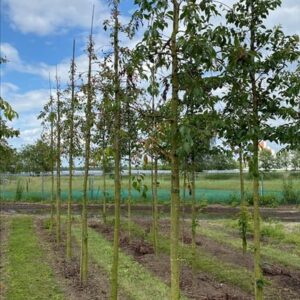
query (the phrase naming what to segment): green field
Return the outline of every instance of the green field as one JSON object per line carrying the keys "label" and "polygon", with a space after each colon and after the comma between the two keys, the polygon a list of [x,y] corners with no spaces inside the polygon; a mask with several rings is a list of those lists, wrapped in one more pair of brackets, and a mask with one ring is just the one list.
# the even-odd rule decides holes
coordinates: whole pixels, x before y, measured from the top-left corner
{"label": "green field", "polygon": [[[196,177],[196,197],[199,202],[205,200],[209,203],[231,203],[239,201],[239,190],[240,186],[238,174],[220,174],[198,173]],[[15,200],[36,202],[43,201],[49,201],[51,197],[51,177],[47,176],[31,177],[10,175],[2,178],[1,191],[0,196],[2,200]],[[283,190],[284,182],[292,183],[292,188],[297,197],[300,198],[300,173],[292,172],[284,172],[280,173],[266,173],[261,176],[260,189],[261,195],[276,198],[280,202],[283,197]],[[90,201],[97,202],[103,200],[103,176],[90,176],[89,183],[89,195]],[[158,196],[161,202],[169,201],[170,195],[170,175],[159,175]],[[132,188],[133,200],[141,202],[151,201],[151,179],[150,175],[146,175],[143,182],[148,188],[146,199],[142,197],[140,193]],[[82,196],[82,192],[83,176],[74,176],[73,181],[73,197],[75,201],[79,201]],[[114,191],[114,182],[112,176],[106,176],[107,200],[112,202]],[[63,201],[67,199],[68,181],[68,176],[62,176],[61,180],[62,196]],[[128,191],[128,177],[123,175],[122,182],[122,198],[124,202],[127,199]],[[181,184],[182,188],[181,193],[182,199],[188,201],[190,197],[188,189],[188,183],[187,181],[185,191],[183,185],[183,178],[181,178]],[[247,173],[245,176],[245,190],[250,196],[252,187],[252,181]],[[300,202],[300,199],[295,199],[295,203]],[[19,195],[16,194],[19,189]]]}

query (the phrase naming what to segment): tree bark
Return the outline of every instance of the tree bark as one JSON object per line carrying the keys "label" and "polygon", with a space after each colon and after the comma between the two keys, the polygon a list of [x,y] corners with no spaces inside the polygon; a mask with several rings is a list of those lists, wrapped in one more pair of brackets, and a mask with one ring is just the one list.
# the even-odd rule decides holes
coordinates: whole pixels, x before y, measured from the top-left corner
{"label": "tree bark", "polygon": [[57,124],[56,122],[57,134],[56,165],[56,173],[57,171],[56,182],[57,185],[56,190],[56,239],[57,243],[61,243],[61,209],[60,211],[61,205],[61,180],[60,175],[61,177],[61,123],[60,125],[61,119],[61,106],[60,97],[59,84],[57,72],[56,70],[57,95]]}
{"label": "tree bark", "polygon": [[72,194],[73,188],[73,164],[74,142],[74,126],[75,94],[75,39],[73,42],[73,56],[71,66],[71,109],[70,130],[70,134],[69,157],[69,178],[68,201],[67,224],[67,257],[69,260],[72,256],[72,240],[71,236],[72,236],[71,232],[72,228],[72,206],[73,198]]}
{"label": "tree bark", "polygon": [[196,203],[195,184],[195,164],[194,157],[192,158],[191,177],[191,186],[192,206],[192,241],[191,243],[192,247],[193,263],[192,265],[193,273],[195,272],[195,268],[196,252],[196,229],[197,225],[196,212]]}
{"label": "tree bark", "polygon": [[[258,109],[259,101],[257,89],[256,85],[255,70],[252,68],[250,72],[251,88],[252,97],[253,117],[253,130],[254,134],[252,139],[253,147],[252,173],[253,177],[253,201],[254,209],[253,213],[254,223],[254,266],[255,288],[255,299],[259,300],[263,299],[263,285],[264,281],[261,266],[260,239],[260,221],[259,198],[259,171],[258,148],[259,141],[258,134],[259,127],[260,125],[259,120]],[[250,4],[251,21],[250,32],[250,49],[254,54],[256,50],[255,44],[256,36],[255,17],[254,4],[253,0],[252,0]],[[252,59],[252,66],[255,63],[254,58]]]}
{"label": "tree bark", "polygon": [[179,112],[179,101],[178,94],[179,90],[178,71],[177,42],[177,36],[179,25],[179,4],[177,0],[173,0],[173,27],[171,39],[172,70],[171,80],[172,82],[171,113],[171,129],[172,133],[171,144],[171,217],[170,246],[171,279],[171,300],[178,300],[180,297],[179,281],[180,277],[179,250],[178,252],[179,232],[180,199],[179,190],[180,192],[179,173],[179,158],[177,152],[179,145],[179,130],[178,126]]}
{"label": "tree bark", "polygon": [[[102,211],[103,223],[106,224],[107,222],[106,214],[107,216],[106,209],[106,158],[105,149],[103,146],[103,156],[102,160],[103,172],[103,204]],[[104,142],[104,138],[103,136],[103,140]]]}
{"label": "tree bark", "polygon": [[132,192],[131,188],[132,182],[132,165],[131,148],[131,141],[129,141],[129,156],[128,176],[128,231],[129,241],[131,238],[131,210]]}
{"label": "tree bark", "polygon": [[111,300],[117,300],[118,288],[118,274],[119,252],[119,242],[120,220],[121,177],[120,170],[120,161],[121,157],[120,150],[120,128],[121,124],[120,115],[120,90],[119,67],[119,35],[118,4],[119,4],[118,0],[114,0],[113,5],[113,10],[114,28],[113,37],[114,59],[114,89],[115,111],[114,150],[115,166],[114,170],[115,196],[115,210],[114,231],[113,254],[113,258],[111,274]]}
{"label": "tree bark", "polygon": [[55,184],[54,173],[54,147],[54,128],[53,109],[53,99],[51,91],[51,86],[50,79],[49,77],[50,91],[50,138],[51,158],[51,209],[50,228],[51,233],[53,230],[54,220],[55,200],[55,193],[54,188]]}
{"label": "tree bark", "polygon": [[[158,212],[157,193],[158,171],[158,161],[157,157],[153,152],[152,159],[151,177],[152,181],[151,183],[152,185],[152,217],[153,239],[153,243],[155,255],[159,254],[158,253]],[[152,90],[152,107],[153,121],[154,139],[155,139],[157,127],[156,117],[155,112],[155,95],[153,89]],[[151,73],[152,88],[153,88],[155,81],[155,71],[156,69],[154,64],[151,70],[152,75]]]}
{"label": "tree bark", "polygon": [[240,214],[241,222],[241,227],[242,243],[243,253],[245,254],[247,250],[247,220],[248,212],[245,199],[244,179],[243,166],[243,154],[242,147],[243,146],[239,145],[239,167],[240,185],[241,205],[241,210]]}

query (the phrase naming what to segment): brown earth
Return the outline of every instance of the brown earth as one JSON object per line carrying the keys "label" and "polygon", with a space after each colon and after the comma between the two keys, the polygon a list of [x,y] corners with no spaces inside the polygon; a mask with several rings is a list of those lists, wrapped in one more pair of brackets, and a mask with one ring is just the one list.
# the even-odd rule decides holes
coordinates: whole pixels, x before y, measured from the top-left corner
{"label": "brown earth", "polygon": [[[0,201],[0,211],[8,213],[43,214],[49,214],[51,208],[50,204],[44,203],[35,203],[13,202],[6,202]],[[284,221],[295,222],[300,222],[300,210],[294,206],[282,206],[277,208],[269,208],[261,207],[260,210],[263,218],[272,218]],[[235,207],[219,205],[209,205],[202,209],[202,213],[205,217],[212,218],[229,218],[238,214],[240,210],[240,207]],[[138,204],[136,205],[132,205],[132,212],[136,214],[142,214],[146,216],[151,216],[153,206],[144,204]],[[100,215],[102,204],[88,204],[88,210],[90,216]],[[170,213],[170,206],[166,204],[167,205],[159,205],[159,211],[162,213]],[[190,215],[190,205],[182,206],[182,211],[188,218]],[[81,209],[81,204],[73,204],[72,209],[74,213],[80,213]],[[114,204],[107,204],[107,211],[112,214],[114,210]],[[122,213],[126,214],[127,204],[122,204],[121,209]],[[62,212],[66,211],[68,205],[64,204],[62,206]],[[250,212],[251,208],[249,208]]]}
{"label": "brown earth", "polygon": [[[276,264],[267,262],[263,262],[263,272],[266,279],[272,282],[272,287],[266,287],[266,299],[275,300],[273,299],[290,300],[300,300],[300,270],[292,269]],[[217,242],[204,236],[197,234],[196,237],[196,244],[198,248],[217,257],[220,261],[224,261],[229,263],[247,268],[249,270],[253,270],[253,258],[250,252],[244,254],[241,252],[236,251],[228,246]],[[187,227],[187,223],[184,223],[186,227],[181,232],[181,239],[184,244],[191,244],[192,239],[191,233]],[[168,236],[170,231],[170,222],[167,220],[160,220],[160,231],[163,235]],[[146,231],[149,231],[151,226],[151,221],[139,218],[135,218],[134,221]]]}
{"label": "brown earth", "polygon": [[[183,265],[181,269],[181,276],[180,287],[184,294],[191,299],[212,300],[230,299],[235,300],[251,299],[251,297],[239,289],[228,284],[219,282],[203,272],[196,271],[194,274],[190,267]],[[133,257],[138,262],[152,272],[155,276],[159,277],[162,281],[168,285],[170,285],[170,257],[165,254],[161,254],[155,255],[152,245],[140,238],[135,238],[129,239],[128,232],[121,230],[120,235],[120,247],[124,252]],[[113,241],[113,227],[94,221],[88,225],[105,236],[109,240]]]}

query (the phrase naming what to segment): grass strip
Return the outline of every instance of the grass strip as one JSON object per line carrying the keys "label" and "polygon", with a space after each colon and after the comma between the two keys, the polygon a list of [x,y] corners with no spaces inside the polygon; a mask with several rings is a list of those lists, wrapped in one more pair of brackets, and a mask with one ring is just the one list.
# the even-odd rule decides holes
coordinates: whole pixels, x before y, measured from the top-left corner
{"label": "grass strip", "polygon": [[2,271],[7,269],[7,264],[8,244],[9,233],[10,223],[11,219],[8,217],[0,214],[0,299],[5,299],[6,290],[7,288],[8,276],[7,272]]}
{"label": "grass strip", "polygon": [[[237,286],[243,290],[247,292],[253,292],[253,274],[245,268],[234,265],[229,263],[223,262],[212,255],[202,250],[197,249],[196,255],[196,259],[193,263],[193,254],[192,249],[190,245],[180,244],[179,246],[179,250],[181,254],[181,260],[188,265],[193,266],[198,270],[209,273],[216,279],[223,282]],[[145,231],[137,224],[133,222],[131,226],[132,234],[137,236],[144,237],[148,242],[152,243],[152,237],[151,232],[145,236]],[[170,248],[170,239],[164,235],[159,234],[159,241],[158,246],[160,251],[164,253],[169,254]],[[122,226],[128,226],[126,222]]]}
{"label": "grass strip", "polygon": [[31,217],[17,217],[12,220],[8,245],[8,263],[7,267],[9,283],[8,283],[7,300],[42,300],[53,299],[57,300],[64,299],[63,295],[54,277],[54,275],[49,265],[45,261],[44,254],[39,244],[39,242],[33,228],[33,222]]}
{"label": "grass strip", "polygon": [[[159,279],[152,274],[145,268],[131,257],[125,254],[120,251],[119,258],[119,285],[131,299],[144,300],[169,299],[170,292],[170,288]],[[108,241],[99,233],[90,228],[88,232],[89,236],[89,252],[95,262],[99,265],[109,274],[111,270],[112,262],[112,243]],[[80,240],[81,234],[80,228],[74,226],[73,233],[78,241]],[[183,297],[180,299],[188,299]]]}
{"label": "grass strip", "polygon": [[[273,247],[268,245],[261,245],[261,252],[263,257],[268,260],[272,262],[279,263],[285,266],[289,267],[293,267],[300,268],[300,257],[295,253],[282,250]],[[205,227],[200,225],[197,229],[197,232],[209,238],[218,242],[226,245],[238,250],[242,250],[242,244],[240,239],[232,237],[230,234],[224,232],[224,231],[217,227],[213,229],[206,226]],[[249,250],[253,252],[253,243],[250,241],[248,241]]]}

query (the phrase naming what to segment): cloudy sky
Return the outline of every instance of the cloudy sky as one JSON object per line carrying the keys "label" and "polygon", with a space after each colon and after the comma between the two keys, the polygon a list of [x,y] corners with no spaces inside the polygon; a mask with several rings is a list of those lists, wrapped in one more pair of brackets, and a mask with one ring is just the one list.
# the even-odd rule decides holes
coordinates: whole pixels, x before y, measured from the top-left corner
{"label": "cloudy sky", "polygon": [[[91,16],[92,7],[95,3],[95,33],[96,49],[100,51],[109,46],[110,42],[107,34],[102,30],[102,22],[109,17],[110,9],[106,0],[1,0],[1,56],[8,58],[8,63],[1,66],[1,96],[8,101],[19,114],[19,118],[13,121],[13,126],[22,132],[19,138],[12,139],[10,143],[16,147],[33,142],[38,139],[41,132],[40,121],[36,119],[43,106],[49,99],[49,89],[48,76],[54,77],[56,65],[60,76],[64,83],[67,79],[72,47],[72,39],[76,38],[76,59],[79,71],[87,69],[87,62],[84,50],[86,45]],[[300,0],[282,0],[282,7],[276,11],[272,13],[268,21],[269,26],[280,24],[287,34],[300,34]],[[132,0],[121,1],[121,13],[124,20],[129,19],[131,13],[134,9]],[[223,0],[227,4],[231,4],[234,0]],[[129,41],[122,41],[128,44]]]}

